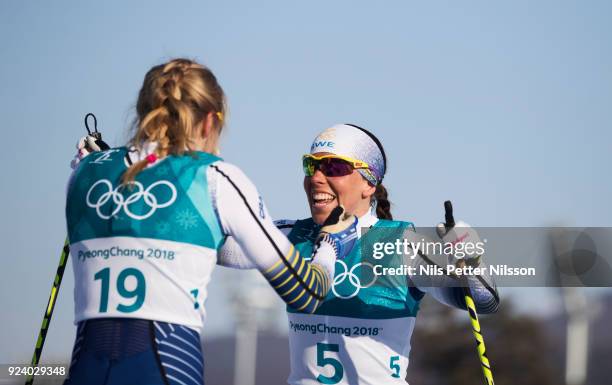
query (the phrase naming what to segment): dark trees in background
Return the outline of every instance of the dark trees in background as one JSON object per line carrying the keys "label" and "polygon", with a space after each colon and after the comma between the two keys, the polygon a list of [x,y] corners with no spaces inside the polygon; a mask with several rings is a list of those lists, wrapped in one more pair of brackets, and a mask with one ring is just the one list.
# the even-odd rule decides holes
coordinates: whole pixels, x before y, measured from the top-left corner
{"label": "dark trees in background", "polygon": [[[476,342],[472,334],[470,321],[466,313],[455,310],[429,299],[424,299],[412,340],[412,347],[407,380],[413,385],[439,385],[443,384],[470,385],[485,383],[476,349]],[[498,313],[492,316],[481,316],[480,321],[489,359],[491,360],[493,375],[496,385],[558,385],[563,383],[563,372],[557,369],[553,359],[550,355],[552,345],[546,330],[546,324],[541,320],[513,313],[509,302],[503,302]]]}

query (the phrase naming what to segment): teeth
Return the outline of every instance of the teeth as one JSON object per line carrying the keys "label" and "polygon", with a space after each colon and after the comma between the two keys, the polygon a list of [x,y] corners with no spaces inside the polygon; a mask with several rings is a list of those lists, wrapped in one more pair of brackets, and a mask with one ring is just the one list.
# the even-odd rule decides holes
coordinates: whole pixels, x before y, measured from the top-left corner
{"label": "teeth", "polygon": [[332,195],[327,193],[316,193],[311,195],[313,200],[318,202],[323,201],[330,201],[336,198]]}

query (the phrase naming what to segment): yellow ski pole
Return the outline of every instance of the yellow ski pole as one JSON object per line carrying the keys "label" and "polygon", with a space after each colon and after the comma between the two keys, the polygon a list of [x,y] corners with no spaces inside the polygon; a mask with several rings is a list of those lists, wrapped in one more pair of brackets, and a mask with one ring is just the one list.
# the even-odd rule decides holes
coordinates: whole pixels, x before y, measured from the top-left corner
{"label": "yellow ski pole", "polygon": [[[471,320],[472,330],[474,336],[477,342],[477,350],[483,372],[487,385],[494,385],[493,377],[490,362],[487,356],[484,339],[481,333],[481,327],[478,318],[475,304],[471,294],[467,279],[463,274],[461,277],[461,285],[462,285],[467,309]],[[452,204],[449,200],[444,202],[445,212],[445,227],[449,230],[455,226]],[[458,264],[464,265],[464,261],[462,259]]]}
{"label": "yellow ski pole", "polygon": [[[36,367],[39,363],[42,351],[53,312],[56,302],[69,254],[69,242],[67,237],[60,256],[60,260],[52,286],[51,291],[45,311],[41,327],[38,336],[34,352],[31,363],[31,366]],[[34,378],[31,374],[26,381],[26,385],[32,385]]]}

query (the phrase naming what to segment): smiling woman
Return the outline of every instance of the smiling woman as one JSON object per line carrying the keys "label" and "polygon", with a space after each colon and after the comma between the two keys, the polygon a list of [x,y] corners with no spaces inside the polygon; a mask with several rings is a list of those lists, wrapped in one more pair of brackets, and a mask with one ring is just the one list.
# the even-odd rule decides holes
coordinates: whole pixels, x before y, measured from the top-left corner
{"label": "smiling woman", "polygon": [[[336,206],[341,205],[358,217],[358,229],[369,228],[380,230],[346,237],[340,244],[344,250],[338,254],[331,289],[320,308],[310,315],[288,308],[291,373],[288,382],[293,385],[328,384],[405,384],[410,348],[410,341],[420,301],[427,292],[442,302],[460,308],[465,308],[461,287],[427,287],[420,282],[413,282],[410,277],[388,284],[374,284],[376,277],[364,270],[370,264],[361,257],[362,243],[375,241],[390,242],[407,233],[415,234],[412,223],[392,220],[387,193],[382,184],[387,164],[385,152],[379,140],[369,131],[351,124],[340,124],[328,128],[314,139],[310,154],[303,155],[304,188],[311,212],[310,219],[277,221],[277,225],[301,253],[309,254],[316,246],[315,236],[323,221]],[[491,312],[496,310],[498,300],[493,284],[485,278],[486,286],[475,279],[470,282],[478,312]],[[249,268],[251,264],[240,257],[240,250],[230,237],[222,248],[219,263],[227,266]],[[389,269],[403,266],[400,260],[391,263]],[[418,259],[406,263],[420,263]],[[340,330],[348,332],[331,332]]]}

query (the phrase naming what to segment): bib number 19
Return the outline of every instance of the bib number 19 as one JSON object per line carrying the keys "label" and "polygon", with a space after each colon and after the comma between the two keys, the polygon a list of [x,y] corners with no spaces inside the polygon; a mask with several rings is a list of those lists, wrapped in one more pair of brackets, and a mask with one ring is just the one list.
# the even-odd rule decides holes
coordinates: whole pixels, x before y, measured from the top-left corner
{"label": "bib number 19", "polygon": [[[116,290],[121,297],[128,299],[135,298],[134,302],[127,305],[119,303],[115,309],[123,313],[130,313],[136,311],[142,307],[145,298],[146,286],[144,275],[138,269],[132,268],[126,268],[119,273],[116,283]],[[94,274],[94,280],[101,280],[101,294],[99,312],[104,313],[108,311],[108,306],[110,286],[110,268],[105,268]],[[136,285],[133,290],[129,290],[126,286],[126,282],[130,276],[136,280]]]}

